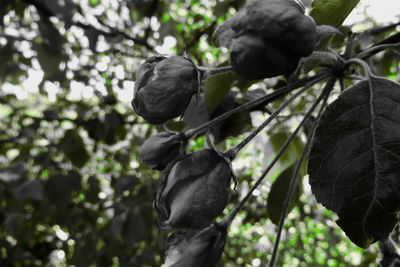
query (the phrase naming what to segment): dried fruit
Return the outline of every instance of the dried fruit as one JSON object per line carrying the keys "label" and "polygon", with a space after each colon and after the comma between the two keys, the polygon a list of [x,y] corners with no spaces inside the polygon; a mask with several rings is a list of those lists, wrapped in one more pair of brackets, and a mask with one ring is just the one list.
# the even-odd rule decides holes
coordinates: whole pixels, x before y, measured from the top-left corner
{"label": "dried fruit", "polygon": [[300,58],[310,55],[314,49],[317,41],[316,26],[312,18],[304,14],[304,10],[293,0],[253,0],[217,30],[216,35],[220,45],[231,49],[231,64],[235,72],[249,79],[260,79],[285,74],[291,74],[296,68]]}
{"label": "dried fruit", "polygon": [[215,217],[221,213],[227,204],[229,183],[232,176],[231,167],[227,160],[212,149],[204,149],[185,156],[169,166],[164,171],[158,190],[154,207],[158,215],[159,223],[162,228],[201,228],[209,225]]}
{"label": "dried fruit", "polygon": [[198,90],[198,73],[194,64],[189,60],[180,56],[175,56],[170,58],[160,57],[152,57],[148,59],[140,66],[135,84],[134,93],[134,98],[132,101],[132,105],[136,113],[149,122],[155,124],[160,124],[164,123],[168,120],[183,115],[192,97]]}
{"label": "dried fruit", "polygon": [[160,170],[164,169],[168,163],[169,163],[179,156],[186,144],[186,137],[182,134],[177,134],[165,132],[161,132],[151,137],[144,142],[140,148],[139,157],[143,162],[147,163],[149,167],[153,169]]}
{"label": "dried fruit", "polygon": [[215,224],[213,224],[201,230],[190,230],[185,232],[184,235],[180,237],[176,235],[177,242],[169,247],[169,248],[165,262],[165,267],[211,267],[216,265],[220,258],[224,248],[227,232],[225,227]]}

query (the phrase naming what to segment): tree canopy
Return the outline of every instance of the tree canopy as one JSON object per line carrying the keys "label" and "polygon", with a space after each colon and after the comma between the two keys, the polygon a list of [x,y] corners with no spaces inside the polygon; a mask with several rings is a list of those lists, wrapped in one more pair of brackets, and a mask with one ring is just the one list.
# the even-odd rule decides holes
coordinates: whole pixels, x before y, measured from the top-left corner
{"label": "tree canopy", "polygon": [[[399,82],[399,48],[392,45],[399,43],[398,20],[384,26],[365,15],[365,20],[354,27],[342,23],[361,0],[314,0],[309,13],[317,25],[331,25],[322,31],[316,53],[302,60],[295,77],[278,76],[266,79],[247,79],[234,72],[223,73],[204,79],[184,115],[161,125],[152,125],[135,113],[131,105],[137,73],[141,64],[151,56],[186,56],[198,66],[206,68],[227,67],[230,63],[228,49],[219,47],[215,30],[247,4],[244,0],[197,1],[189,0],[81,0],[1,0],[0,6],[0,266],[161,266],[165,259],[167,232],[160,230],[153,205],[161,175],[139,159],[139,150],[145,140],[166,129],[170,131],[186,131],[197,127],[239,106],[288,86],[314,75],[349,52],[368,62],[374,74]],[[305,163],[300,166],[300,178],[295,189],[283,232],[277,266],[376,266],[379,256],[377,244],[364,250],[352,242],[336,224],[337,215],[317,202],[310,189]],[[296,164],[307,142],[307,137],[317,116],[315,112],[306,122],[287,150],[234,220],[229,230],[224,252],[217,266],[264,266],[269,262],[285,199]],[[267,129],[261,132],[232,164],[238,183],[236,188],[230,190],[229,202],[221,218],[230,214],[293,132],[294,128],[318,98],[323,86],[314,86],[286,108]],[[238,144],[284,102],[283,94],[271,100],[239,112],[189,140],[188,151],[193,152],[208,146],[207,138],[219,150],[225,150]],[[343,89],[354,85],[364,72],[358,65],[347,70],[329,101],[336,99]],[[323,150],[330,148],[316,132]],[[399,234],[397,225],[392,237],[398,244]],[[313,153],[309,160],[319,158],[319,153]],[[329,110],[336,115],[344,110]]]}

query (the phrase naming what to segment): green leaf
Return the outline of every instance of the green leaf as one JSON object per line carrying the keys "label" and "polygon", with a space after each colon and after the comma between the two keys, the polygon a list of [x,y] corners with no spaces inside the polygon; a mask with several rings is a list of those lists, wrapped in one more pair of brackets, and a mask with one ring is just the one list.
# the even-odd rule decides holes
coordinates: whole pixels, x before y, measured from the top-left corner
{"label": "green leaf", "polygon": [[67,175],[63,175],[59,174],[53,175],[49,177],[45,184],[45,192],[50,201],[55,204],[59,207],[63,207],[65,208],[70,201],[72,196],[72,192],[79,190],[80,185],[81,181],[81,176],[75,172],[71,172]]}
{"label": "green leaf", "polygon": [[64,153],[67,157],[72,163],[74,165],[79,168],[80,168],[85,165],[85,164],[89,159],[89,155],[85,147],[85,145],[81,137],[76,130],[68,130],[60,141],[59,143],[59,147]]}
{"label": "green leaf", "polygon": [[233,80],[233,73],[225,73],[223,74],[216,75],[207,79],[203,87],[203,90],[205,98],[206,105],[208,110],[210,114],[214,111],[231,88]]}
{"label": "green leaf", "polygon": [[[298,136],[296,136],[286,151],[279,160],[282,169],[285,169],[292,165],[293,165],[296,160],[301,154],[303,148],[303,144]],[[270,141],[276,153],[277,153],[288,139],[291,133],[287,132],[280,132],[270,136]]]}
{"label": "green leaf", "polygon": [[63,59],[62,54],[59,53],[54,51],[49,45],[43,44],[37,44],[36,43],[35,48],[37,52],[37,57],[40,64],[42,68],[45,73],[45,78],[51,77],[58,73],[59,71],[59,66]]}
{"label": "green leaf", "polygon": [[250,114],[247,110],[244,110],[240,112],[235,114],[230,117],[223,123],[212,128],[212,132],[214,136],[216,144],[217,143],[225,139],[228,137],[236,137],[241,134],[245,132],[250,130],[252,127],[251,119]]}
{"label": "green leaf", "polygon": [[312,9],[310,14],[318,25],[324,24],[331,25],[337,28],[341,26],[344,21],[350,13],[356,6],[360,0],[314,0],[312,4]]}
{"label": "green leaf", "polygon": [[[268,216],[274,224],[278,225],[286,196],[286,195],[289,190],[290,185],[290,181],[294,173],[296,164],[294,164],[288,168],[280,174],[273,184],[270,190],[267,201],[267,212]],[[301,185],[301,181],[300,178],[297,182],[292,198],[290,203],[288,212],[290,212],[299,200],[301,193],[302,186]]]}
{"label": "green leaf", "polygon": [[7,42],[6,46],[0,47],[0,63],[1,61],[0,68],[0,79],[2,79],[6,70],[6,65],[12,58],[14,50],[13,47],[13,43],[11,42]]}

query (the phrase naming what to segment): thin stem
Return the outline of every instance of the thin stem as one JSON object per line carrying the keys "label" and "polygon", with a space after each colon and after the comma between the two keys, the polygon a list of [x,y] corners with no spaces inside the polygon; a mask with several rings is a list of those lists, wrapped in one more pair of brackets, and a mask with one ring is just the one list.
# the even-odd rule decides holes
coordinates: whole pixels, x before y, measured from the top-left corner
{"label": "thin stem", "polygon": [[259,98],[248,102],[229,111],[204,124],[192,129],[187,130],[184,134],[187,138],[191,138],[195,135],[199,133],[207,130],[217,124],[225,120],[231,116],[243,110],[251,109],[260,105],[266,105],[271,102],[272,102],[286,94],[304,85],[309,82],[313,82],[313,84],[319,82],[322,78],[324,79],[331,75],[330,72],[320,72],[311,77],[299,80],[293,83],[289,87],[289,85],[284,86],[278,89],[272,93]]}
{"label": "thin stem", "polygon": [[400,46],[400,42],[392,44],[384,44],[373,46],[362,51],[356,55],[355,56],[355,57],[360,58],[366,58],[379,52],[387,48],[393,48],[398,47]]}
{"label": "thin stem", "polygon": [[303,119],[296,128],[286,141],[272,161],[267,167],[261,175],[250,189],[246,195],[239,203],[231,213],[220,223],[224,224],[229,225],[250,197],[254,191],[260,184],[269,172],[274,166],[285,152],[291,143],[297,135],[301,128],[304,124],[309,118],[315,109],[322,100],[324,94],[322,93],[320,97],[314,102],[312,106],[305,115]]}
{"label": "thin stem", "polygon": [[328,82],[324,88],[322,93],[318,99],[323,101],[318,113],[317,118],[314,123],[312,129],[308,135],[306,144],[299,159],[296,164],[294,173],[292,177],[290,182],[290,186],[285,199],[284,206],[282,210],[278,228],[277,236],[274,245],[273,251],[269,265],[269,267],[273,267],[274,266],[279,247],[280,239],[284,224],[286,216],[288,212],[291,199],[296,186],[301,166],[302,163],[308,153],[309,148],[311,144],[317,124],[318,124],[321,117],[329,96],[334,86],[336,79],[332,77]]}
{"label": "thin stem", "polygon": [[198,70],[202,72],[202,78],[205,79],[211,76],[215,75],[232,71],[232,67],[231,66],[227,66],[225,67],[213,68],[201,67],[197,67]]}
{"label": "thin stem", "polygon": [[332,74],[329,72],[320,72],[311,77],[299,80],[293,83],[289,87],[289,85],[284,86],[278,89],[272,93],[261,97],[252,101],[250,101],[227,112],[202,125],[201,125],[196,128],[190,129],[184,133],[187,138],[190,138],[199,133],[207,130],[217,124],[223,121],[233,115],[243,110],[251,109],[260,105],[266,105],[271,102],[272,102],[286,94],[304,85],[309,82],[313,82],[313,84],[317,83],[321,80],[326,78]]}
{"label": "thin stem", "polygon": [[375,77],[375,76],[372,72],[370,68],[366,62],[358,58],[352,58],[346,61],[346,65],[349,65],[353,63],[353,64],[357,64],[361,66],[362,67],[364,71],[366,76],[371,77]]}
{"label": "thin stem", "polygon": [[280,105],[280,107],[276,110],[258,127],[240,143],[226,152],[226,154],[230,159],[234,159],[242,148],[243,148],[260,132],[273,120],[279,115],[281,111],[285,108],[291,103],[299,96],[315,84],[315,83],[325,79],[325,77],[321,77],[311,82],[306,84],[303,88],[290,97],[290,98]]}

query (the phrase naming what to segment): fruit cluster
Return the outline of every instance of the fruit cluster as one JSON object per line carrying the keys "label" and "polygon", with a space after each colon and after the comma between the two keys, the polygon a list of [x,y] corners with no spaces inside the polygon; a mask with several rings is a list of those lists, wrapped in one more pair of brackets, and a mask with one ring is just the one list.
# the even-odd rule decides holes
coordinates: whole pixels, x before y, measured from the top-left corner
{"label": "fruit cluster", "polygon": [[[170,237],[170,245],[165,266],[215,266],[223,250],[227,230],[227,226],[214,222],[215,218],[221,214],[228,202],[229,190],[233,174],[230,161],[224,154],[212,149],[203,149],[187,155],[185,150],[189,136],[182,133],[161,132],[145,141],[140,149],[139,157],[151,168],[163,170],[157,192],[154,208],[157,213],[160,228],[175,231]],[[257,79],[292,73],[297,67],[300,57],[307,56],[314,50],[316,43],[316,26],[312,19],[306,15],[299,5],[292,0],[253,0],[218,29],[216,35],[221,45],[229,48],[231,52],[231,64],[234,71],[245,78]],[[207,76],[201,68],[196,67],[192,61],[184,57],[178,56],[169,57],[157,56],[148,59],[141,65],[137,74],[132,105],[137,114],[152,124],[162,124],[170,119],[183,116],[193,96],[199,92],[200,79]]]}

